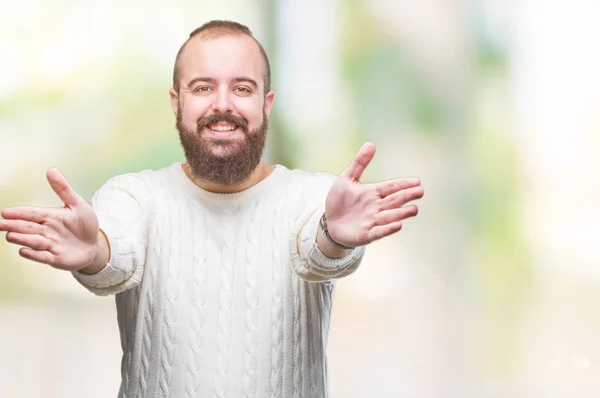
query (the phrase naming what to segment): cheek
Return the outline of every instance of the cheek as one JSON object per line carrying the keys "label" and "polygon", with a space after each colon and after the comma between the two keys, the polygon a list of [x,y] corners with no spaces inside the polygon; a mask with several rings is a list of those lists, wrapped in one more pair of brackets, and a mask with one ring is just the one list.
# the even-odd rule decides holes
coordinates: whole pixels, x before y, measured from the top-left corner
{"label": "cheek", "polygon": [[205,103],[198,98],[193,98],[186,101],[182,104],[180,104],[180,111],[182,115],[182,119],[185,124],[191,125],[195,125],[198,119],[206,114],[209,108],[206,103]]}
{"label": "cheek", "polygon": [[237,109],[240,115],[248,121],[249,127],[252,130],[258,128],[262,124],[263,120],[263,103],[254,101],[252,103],[248,103],[238,106]]}

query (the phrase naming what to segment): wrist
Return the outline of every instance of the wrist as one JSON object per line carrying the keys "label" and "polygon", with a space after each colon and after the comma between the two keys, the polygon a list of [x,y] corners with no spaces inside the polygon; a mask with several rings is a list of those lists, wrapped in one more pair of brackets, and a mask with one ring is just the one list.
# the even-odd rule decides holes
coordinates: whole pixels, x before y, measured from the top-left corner
{"label": "wrist", "polygon": [[343,250],[353,250],[355,247],[345,245],[338,242],[330,235],[327,223],[326,213],[324,212],[320,219],[319,224],[319,225],[322,235],[326,237],[327,241],[337,248]]}
{"label": "wrist", "polygon": [[94,255],[90,264],[86,266],[79,270],[80,273],[88,275],[94,274],[99,272],[104,269],[110,260],[110,244],[108,238],[104,232],[99,228],[96,246]]}

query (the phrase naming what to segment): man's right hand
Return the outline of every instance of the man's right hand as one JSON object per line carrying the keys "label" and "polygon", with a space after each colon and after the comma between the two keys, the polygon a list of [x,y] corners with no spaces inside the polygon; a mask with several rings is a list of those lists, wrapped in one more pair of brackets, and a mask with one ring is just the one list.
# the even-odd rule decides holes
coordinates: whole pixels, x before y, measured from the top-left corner
{"label": "man's right hand", "polygon": [[110,250],[107,242],[100,231],[98,219],[92,207],[79,195],[73,190],[63,175],[56,169],[50,169],[47,173],[47,178],[52,188],[65,205],[60,208],[45,208],[25,206],[6,208],[1,211],[0,231],[6,231],[6,241],[22,246],[18,253],[23,257],[38,262],[47,264],[59,269],[70,271],[80,271],[87,274],[92,274],[101,270],[108,263],[110,256]]}

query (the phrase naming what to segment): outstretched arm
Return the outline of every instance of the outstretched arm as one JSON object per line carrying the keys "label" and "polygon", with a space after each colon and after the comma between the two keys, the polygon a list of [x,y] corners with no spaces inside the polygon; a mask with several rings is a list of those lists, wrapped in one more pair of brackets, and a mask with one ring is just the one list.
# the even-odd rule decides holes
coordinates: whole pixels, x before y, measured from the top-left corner
{"label": "outstretched arm", "polygon": [[295,272],[302,278],[309,281],[322,281],[341,278],[351,274],[359,267],[367,244],[397,232],[402,228],[402,221],[417,214],[417,207],[409,203],[423,196],[423,189],[418,178],[400,178],[373,184],[360,184],[360,177],[374,156],[376,146],[367,142],[360,149],[348,167],[334,180],[329,188],[324,204],[319,206],[315,211],[298,220],[295,231],[300,231],[290,238],[290,251]]}
{"label": "outstretched arm", "polygon": [[46,208],[23,206],[3,209],[1,213],[4,219],[0,219],[0,231],[7,231],[6,237],[9,242],[22,246],[19,251],[22,257],[68,271],[85,287],[92,292],[99,295],[115,294],[133,287],[141,282],[144,268],[147,227],[147,217],[144,203],[150,195],[145,184],[137,178],[127,175],[113,177],[97,191],[89,204],[74,191],[59,171],[51,168],[46,175],[52,188],[65,205],[59,208]]}

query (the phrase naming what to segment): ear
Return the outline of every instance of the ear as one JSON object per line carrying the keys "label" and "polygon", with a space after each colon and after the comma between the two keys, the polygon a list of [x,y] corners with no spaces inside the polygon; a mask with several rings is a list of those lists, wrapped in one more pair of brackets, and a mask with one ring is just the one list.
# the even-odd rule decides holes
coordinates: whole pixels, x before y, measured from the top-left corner
{"label": "ear", "polygon": [[178,92],[171,88],[169,91],[170,98],[172,109],[175,115],[177,115],[179,111],[179,103]]}
{"label": "ear", "polygon": [[272,91],[270,91],[266,94],[264,102],[264,112],[268,118],[270,114],[272,109],[274,98],[275,93]]}

